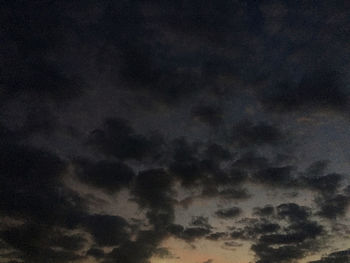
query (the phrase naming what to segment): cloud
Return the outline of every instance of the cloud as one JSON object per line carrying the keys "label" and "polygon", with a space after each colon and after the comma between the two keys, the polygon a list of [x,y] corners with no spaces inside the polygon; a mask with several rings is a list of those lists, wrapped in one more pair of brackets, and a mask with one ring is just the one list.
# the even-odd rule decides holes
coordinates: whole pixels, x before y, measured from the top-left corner
{"label": "cloud", "polygon": [[[28,95],[42,101],[46,99],[61,103],[78,96],[82,90],[82,82],[76,74],[78,73],[68,72],[62,64],[62,60],[55,54],[62,46],[65,38],[70,30],[64,23],[66,16],[65,12],[62,12],[63,5],[52,2],[37,2],[32,5],[26,4],[11,3],[5,7],[2,22],[5,26],[2,36],[5,40],[4,46],[8,48],[1,61],[1,67],[3,70],[3,88],[2,99],[12,99],[18,96]],[[21,17],[14,25],[13,21],[13,17]]]}
{"label": "cloud", "polygon": [[200,216],[196,216],[198,217],[192,217],[192,221],[191,221],[190,225],[198,227],[203,227],[209,229],[211,229],[212,228],[208,221],[208,218],[206,217]]}
{"label": "cloud", "polygon": [[344,263],[349,262],[350,258],[350,250],[345,250],[341,251],[337,251],[323,257],[322,258],[322,259],[314,261],[310,261],[309,263],[333,263],[331,262]]}
{"label": "cloud", "polygon": [[221,108],[209,105],[199,105],[193,108],[192,109],[191,113],[193,117],[193,118],[210,126],[216,127],[217,126],[223,121],[223,113]]}
{"label": "cloud", "polygon": [[137,201],[141,206],[148,207],[152,209],[165,209],[163,210],[171,209],[174,202],[172,192],[173,182],[173,178],[167,173],[162,169],[153,169],[149,170],[141,171],[137,176],[132,192],[137,199]]}
{"label": "cloud", "polygon": [[52,246],[54,247],[58,247],[71,251],[78,251],[84,248],[84,246],[87,241],[83,236],[79,234],[67,235],[56,235],[54,234],[51,241],[50,239],[49,242],[50,244],[52,241]]}
{"label": "cloud", "polygon": [[251,196],[248,191],[247,189],[241,188],[227,188],[218,192],[219,197],[229,200],[242,200],[250,198]]}
{"label": "cloud", "polygon": [[1,213],[7,216],[11,221],[22,223],[18,225],[3,225],[0,231],[0,238],[11,248],[16,252],[15,258],[19,261],[32,262],[45,262],[49,259],[57,263],[82,259],[80,251],[85,245],[87,241],[83,235],[69,233],[69,231],[76,228],[87,209],[86,202],[76,193],[66,187],[63,182],[63,176],[67,170],[67,163],[53,153],[38,148],[21,144],[12,139],[16,134],[5,134],[9,138],[0,144],[1,153],[0,184],[1,199],[0,206]]}
{"label": "cloud", "polygon": [[256,254],[259,258],[260,259],[255,262],[260,263],[266,263],[272,260],[274,261],[272,262],[293,262],[294,260],[302,258],[304,255],[303,250],[299,249],[298,247],[292,246],[283,246],[276,248],[271,247],[264,244],[254,244],[251,248]]}
{"label": "cloud", "polygon": [[211,143],[213,144],[209,144],[205,152],[205,155],[207,159],[212,160],[222,161],[229,160],[232,158],[232,155],[230,151],[223,146],[215,143]]}
{"label": "cloud", "polygon": [[291,203],[285,203],[287,204],[282,204],[277,207],[277,213],[279,217],[288,219],[292,222],[297,222],[306,220],[310,215],[310,210],[308,207],[297,205],[299,204]]}
{"label": "cloud", "polygon": [[181,139],[176,139],[173,143],[174,147],[173,160],[169,165],[169,169],[171,173],[172,173],[181,180],[182,184],[186,186],[190,186],[195,184],[202,179],[203,175],[202,168],[203,165],[197,156],[198,155],[198,151],[195,146],[187,142],[184,138],[179,138]]}
{"label": "cloud", "polygon": [[231,137],[232,142],[243,148],[256,145],[277,145],[283,142],[285,136],[282,131],[278,128],[267,123],[262,122],[255,124],[249,121],[241,121],[233,126]]}
{"label": "cloud", "polygon": [[260,217],[273,216],[275,212],[275,210],[273,206],[271,205],[267,205],[263,207],[256,207],[254,208],[254,212],[253,214],[258,216]]}
{"label": "cloud", "polygon": [[331,219],[336,219],[336,218],[345,216],[345,215],[350,204],[350,197],[340,194],[336,194],[334,195],[327,195],[323,197],[319,197],[316,201],[316,202],[320,208],[319,215],[326,218]]}
{"label": "cloud", "polygon": [[298,184],[296,180],[293,175],[293,171],[295,170],[295,167],[291,166],[285,166],[281,167],[269,167],[259,170],[252,175],[251,179],[252,181],[258,183],[275,186],[281,186],[290,187],[295,186]]}
{"label": "cloud", "polygon": [[1,169],[0,167],[1,195],[0,210],[8,215],[21,218],[37,220],[45,224],[58,225],[71,227],[75,217],[79,217],[85,211],[86,207],[85,203],[78,194],[66,188],[62,181],[63,174],[66,170],[66,166],[65,162],[55,155],[49,152],[28,146],[19,145],[11,144],[1,144]]}
{"label": "cloud", "polygon": [[[162,169],[151,169],[149,170],[141,171],[137,176],[131,192],[141,209],[147,209],[146,216],[151,230],[147,231],[140,231],[138,239],[134,242],[127,243],[125,248],[127,252],[130,247],[136,246],[135,249],[140,249],[142,253],[146,253],[141,255],[135,255],[136,257],[140,257],[140,259],[135,258],[136,262],[141,262],[156,253],[158,247],[161,241],[169,235],[169,227],[172,226],[175,218],[174,206],[176,202],[173,197],[174,194],[173,189],[173,178]],[[115,249],[115,253],[112,251],[111,255],[119,257],[117,253],[126,253],[123,246],[119,247],[121,248]]]}
{"label": "cloud", "polygon": [[[14,249],[20,252],[19,255],[19,261],[32,262],[47,262],[48,259],[56,263],[66,262],[68,260],[73,261],[84,258],[79,253],[79,252],[86,240],[79,236],[67,236],[50,228],[46,228],[41,225],[31,224],[25,224],[16,228],[9,228],[0,232],[0,237],[9,245]],[[59,250],[53,248],[59,246]]]}
{"label": "cloud", "polygon": [[240,243],[239,243],[235,241],[226,241],[222,247],[222,248],[230,250],[234,250],[238,247],[240,247],[244,244]]}
{"label": "cloud", "polygon": [[230,208],[217,210],[215,213],[215,215],[219,217],[219,218],[226,219],[234,218],[240,215],[242,211],[241,210],[239,207],[232,207]]}
{"label": "cloud", "polygon": [[330,193],[334,193],[339,187],[343,178],[343,176],[339,174],[333,173],[332,174],[328,174],[323,176],[312,176],[308,177],[306,176],[301,178],[302,181],[304,181],[305,185],[311,189],[317,190],[318,191],[323,194]]}
{"label": "cloud", "polygon": [[233,167],[240,169],[247,169],[252,170],[265,168],[269,166],[270,165],[269,160],[265,157],[260,156],[253,152],[249,152],[245,153],[233,162]]}
{"label": "cloud", "polygon": [[260,237],[260,242],[267,244],[284,244],[299,243],[304,241],[309,238],[314,238],[319,235],[322,231],[322,227],[313,222],[314,223],[310,223],[294,226],[289,227],[294,230],[294,228],[299,227],[303,227],[303,230],[299,232],[297,231],[293,233],[285,234],[272,234],[264,235]]}
{"label": "cloud", "polygon": [[253,219],[249,218],[245,218],[240,221],[241,224],[242,222],[245,226],[243,228],[239,228],[233,227],[232,230],[233,230],[230,234],[232,239],[251,240],[255,240],[259,236],[263,234],[270,234],[276,232],[278,232],[281,228],[279,224],[272,221]]}
{"label": "cloud", "polygon": [[93,214],[95,215],[88,215],[82,220],[81,225],[91,234],[98,246],[115,246],[121,244],[129,239],[129,233],[128,224],[126,220],[121,217],[117,216],[105,215]]}
{"label": "cloud", "polygon": [[86,253],[87,256],[89,256],[93,257],[97,259],[101,259],[105,257],[105,253],[102,249],[96,248],[90,248]]}
{"label": "cloud", "polygon": [[[192,1],[88,1],[65,1],[9,1],[3,6],[0,55],[1,80],[0,97],[0,243],[2,259],[17,262],[39,263],[95,260],[101,262],[147,263],[152,256],[170,257],[171,248],[162,248],[162,241],[172,236],[189,243],[204,238],[211,241],[213,246],[236,247],[236,238],[250,243],[258,263],[288,263],[298,260],[320,248],[320,243],[327,235],[326,231],[345,218],[349,204],[349,189],[342,189],[347,175],[329,171],[328,161],[322,160],[313,163],[304,170],[307,160],[302,157],[305,152],[313,158],[308,144],[302,144],[297,153],[279,154],[291,140],[308,141],[304,134],[292,135],[305,129],[304,123],[294,124],[294,120],[305,114],[322,113],[322,119],[330,113],[348,117],[349,109],[348,75],[350,30],[347,10],[341,2],[309,1],[243,1],[219,0],[214,3],[196,0]],[[193,217],[188,226],[177,225],[179,200],[193,200],[237,203],[248,200],[255,207],[254,195],[245,188],[252,183],[262,189],[279,193],[286,199],[286,190],[310,195],[311,207],[302,206],[303,202],[264,206],[264,200],[259,200],[260,207],[254,208],[250,218],[237,221],[226,233],[209,218],[203,216]],[[71,165],[76,177],[87,186],[97,188],[109,197],[125,188],[137,206],[138,221],[131,222],[120,216],[111,202],[111,210],[95,211],[80,186],[67,186],[64,179],[71,176]],[[242,215],[239,207],[210,211],[221,218],[236,218]],[[345,250],[324,257],[318,262],[347,261]],[[165,135],[144,132],[155,127]],[[334,119],[335,126],[347,126],[339,119]],[[67,133],[68,129],[81,133],[78,137]],[[317,142],[324,145],[326,138]],[[173,140],[180,135],[188,137]],[[229,130],[225,125],[233,122]],[[291,128],[290,134],[283,127]]]}
{"label": "cloud", "polygon": [[105,258],[102,262],[107,263],[119,261],[127,263],[138,263],[147,262],[150,257],[158,252],[157,246],[158,246],[160,242],[163,238],[162,234],[158,233],[155,231],[150,230],[148,231],[143,231],[139,232],[137,237],[135,241],[130,240],[124,243],[120,247],[114,248],[111,252],[107,254]]}
{"label": "cloud", "polygon": [[297,83],[290,82],[277,84],[278,85],[272,93],[263,100],[265,106],[270,109],[283,112],[293,111],[312,108],[317,109],[340,111],[341,112],[347,109],[348,102],[349,98],[342,86],[340,75],[339,73],[333,70],[326,70],[324,69],[306,73],[304,77]]}
{"label": "cloud", "polygon": [[172,157],[168,165],[170,174],[172,175],[180,181],[181,185],[187,188],[202,188],[202,197],[209,197],[220,196],[224,198],[241,199],[250,197],[249,196],[246,190],[238,186],[248,178],[244,171],[227,166],[227,162],[230,162],[234,157],[230,150],[218,144],[204,144],[198,141],[190,143],[184,138],[179,138],[173,141]]}
{"label": "cloud", "polygon": [[162,138],[157,136],[148,138],[142,135],[136,134],[133,129],[127,121],[123,119],[114,118],[114,119],[106,119],[101,129],[97,129],[91,132],[87,141],[88,144],[94,147],[94,148],[107,156],[113,156],[121,160],[130,159],[140,160],[146,157],[156,157],[162,144]]}
{"label": "cloud", "polygon": [[148,97],[151,104],[152,101],[165,103],[171,105],[191,95],[199,90],[201,82],[200,75],[193,70],[184,71],[180,69],[176,65],[168,64],[162,67],[161,64],[170,58],[162,54],[156,54],[149,45],[135,45],[129,43],[130,45],[122,48],[122,54],[121,58],[123,62],[119,73],[122,79],[127,82],[129,89],[144,91]]}
{"label": "cloud", "polygon": [[162,247],[158,248],[154,251],[154,256],[155,256],[159,258],[166,259],[177,259],[180,257],[177,257],[170,252],[168,248]]}
{"label": "cloud", "polygon": [[85,183],[94,187],[100,188],[110,193],[116,192],[117,191],[124,187],[128,187],[135,176],[135,174],[131,168],[125,164],[121,162],[115,161],[105,161],[93,162],[86,160],[78,160],[74,163],[75,167],[75,171],[79,180]]}
{"label": "cloud", "polygon": [[240,228],[232,227],[231,238],[234,239],[251,240],[253,242],[251,249],[256,253],[257,261],[263,263],[272,261],[277,262],[293,262],[304,257],[308,253],[315,250],[320,246],[322,237],[325,233],[324,227],[317,222],[311,220],[310,208],[300,206],[294,203],[288,203],[277,206],[277,216],[271,216],[270,210],[268,214],[262,213],[258,213],[258,218],[245,218],[239,221],[244,227]]}
{"label": "cloud", "polygon": [[228,235],[228,233],[224,232],[214,232],[216,233],[212,233],[206,237],[208,239],[214,241],[220,240],[226,238]]}
{"label": "cloud", "polygon": [[184,228],[183,226],[174,224],[174,225],[169,226],[168,230],[169,232],[170,233],[176,237],[184,240],[188,242],[192,242],[197,239],[200,238],[202,238],[211,233],[211,230],[206,227],[192,227]]}
{"label": "cloud", "polygon": [[319,176],[323,175],[326,170],[328,167],[330,162],[327,160],[321,160],[313,163],[307,168],[306,173],[307,174],[311,176]]}

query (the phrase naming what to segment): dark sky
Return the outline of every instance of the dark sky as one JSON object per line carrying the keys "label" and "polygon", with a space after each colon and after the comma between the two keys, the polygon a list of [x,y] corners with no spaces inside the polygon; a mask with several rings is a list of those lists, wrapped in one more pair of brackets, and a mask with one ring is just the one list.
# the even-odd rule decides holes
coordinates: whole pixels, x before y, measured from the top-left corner
{"label": "dark sky", "polygon": [[350,2],[334,0],[286,0],[282,1],[226,0],[207,1],[203,0],[108,0],[29,0],[4,0],[0,9],[0,263],[341,263],[350,262],[350,45]]}

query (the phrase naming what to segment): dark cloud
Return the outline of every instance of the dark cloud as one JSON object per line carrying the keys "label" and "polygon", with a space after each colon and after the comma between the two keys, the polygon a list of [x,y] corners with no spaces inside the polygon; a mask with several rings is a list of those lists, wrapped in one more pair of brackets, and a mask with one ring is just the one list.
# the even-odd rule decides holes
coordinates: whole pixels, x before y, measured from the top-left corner
{"label": "dark cloud", "polygon": [[180,236],[183,239],[187,241],[193,241],[198,238],[201,238],[205,236],[210,233],[210,230],[206,228],[200,227],[188,227],[190,228],[185,228],[183,232]]}
{"label": "dark cloud", "polygon": [[303,221],[307,219],[310,215],[310,209],[306,207],[302,206],[297,205],[299,204],[292,203],[288,203],[286,204],[282,204],[277,207],[277,213],[279,217],[288,219],[289,220],[293,222]]}
{"label": "dark cloud", "polygon": [[200,105],[193,108],[191,113],[194,119],[214,127],[220,125],[223,119],[223,113],[221,108],[209,105]]}
{"label": "dark cloud", "polygon": [[154,209],[171,209],[174,202],[172,192],[173,182],[173,178],[167,173],[162,169],[154,169],[140,172],[137,176],[133,189],[133,193],[137,199],[137,201],[141,206],[148,207]]}
{"label": "dark cloud", "polygon": [[259,241],[266,244],[284,244],[299,243],[304,241],[309,238],[314,238],[319,235],[322,231],[322,227],[318,225],[315,223],[310,223],[306,224],[298,225],[296,227],[292,226],[293,230],[297,227],[302,227],[302,231],[286,234],[273,234],[265,235],[261,236]]}
{"label": "dark cloud", "polygon": [[242,211],[241,210],[239,207],[232,207],[230,208],[217,210],[215,213],[215,215],[219,217],[219,218],[226,219],[234,218],[240,215]]}
{"label": "dark cloud", "polygon": [[267,263],[272,261],[275,262],[292,262],[305,256],[302,250],[295,246],[283,246],[275,248],[273,247],[267,246],[264,244],[259,244],[261,243],[257,244],[254,244],[251,249],[254,251],[259,258],[256,263]]}
{"label": "dark cloud", "polygon": [[171,164],[170,162],[169,168],[172,173],[181,180],[183,185],[190,186],[196,183],[202,179],[202,169],[200,161],[197,156],[197,150],[195,146],[188,143],[185,139],[181,138],[174,141],[174,149],[173,160]]}
{"label": "dark cloud", "polygon": [[253,244],[251,248],[255,253],[258,258],[257,262],[271,262],[272,259],[274,263],[275,262],[293,262],[304,257],[310,250],[312,251],[317,248],[317,241],[315,241],[316,233],[312,233],[312,235],[308,235],[303,233],[291,233],[293,234],[270,235],[264,235],[257,243]]}
{"label": "dark cloud", "polygon": [[114,192],[119,190],[123,187],[128,187],[135,175],[132,169],[125,164],[115,161],[116,162],[108,161],[100,161],[95,163],[87,160],[79,160],[75,162],[76,172],[78,179],[87,184],[107,191],[108,192]]}
{"label": "dark cloud", "polygon": [[230,237],[233,239],[240,239],[245,240],[250,238],[246,236],[245,232],[241,229],[238,229],[230,233]]}
{"label": "dark cloud", "polygon": [[228,233],[224,232],[214,232],[216,233],[212,233],[206,237],[206,238],[210,240],[215,241],[223,239],[228,236]]}
{"label": "dark cloud", "polygon": [[169,232],[170,233],[176,237],[184,240],[188,242],[192,242],[195,240],[199,238],[202,238],[206,236],[211,233],[211,230],[206,227],[192,227],[184,228],[183,226],[174,224],[174,225],[169,226],[168,230]]}
{"label": "dark cloud", "polygon": [[170,259],[179,258],[177,257],[170,252],[168,248],[162,247],[158,248],[154,251],[154,256],[158,257],[159,258],[166,259]]}
{"label": "dark cloud", "polygon": [[[0,237],[12,248],[19,251],[19,261],[23,260],[26,262],[47,262],[48,259],[53,262],[62,263],[68,260],[73,261],[84,258],[78,253],[82,247],[86,240],[79,236],[66,236],[61,233],[53,231],[51,228],[46,228],[41,225],[31,224],[26,224],[16,228],[9,228],[0,232]],[[62,248],[60,250],[54,249],[58,247]]]}
{"label": "dark cloud", "polygon": [[237,186],[245,181],[248,177],[244,170],[236,169],[234,165],[232,168],[230,164],[234,156],[230,150],[221,145],[214,143],[205,144],[199,141],[190,142],[184,138],[177,138],[172,143],[172,155],[168,165],[170,174],[180,181],[182,186],[189,188],[201,188],[203,197],[207,196],[210,197],[220,196],[226,198],[238,199],[249,197],[248,193],[242,188]]}
{"label": "dark cloud", "polygon": [[269,166],[269,160],[265,157],[260,156],[253,152],[249,152],[244,154],[234,161],[233,166],[239,169],[250,169],[248,170],[260,169],[265,168]]}
{"label": "dark cloud", "polygon": [[37,220],[45,224],[56,224],[71,227],[75,217],[79,217],[85,210],[85,204],[78,194],[66,188],[62,181],[62,177],[66,169],[66,165],[63,160],[51,153],[46,151],[27,146],[12,144],[7,145],[1,144],[1,167],[0,171],[1,189],[1,197],[0,210],[8,215],[16,217]]}
{"label": "dark cloud", "polygon": [[208,218],[206,217],[200,216],[196,216],[198,217],[193,217],[191,222],[190,225],[199,227],[203,227],[209,229],[213,228],[209,225]]}
{"label": "dark cloud", "polygon": [[50,2],[38,1],[34,3],[7,3],[2,10],[1,21],[3,28],[0,33],[0,37],[5,40],[0,50],[0,66],[2,74],[1,79],[1,107],[2,123],[13,126],[25,137],[35,134],[47,135],[57,132],[60,122],[58,110],[67,105],[84,94],[90,86],[85,82],[85,77],[80,75],[79,67],[72,67],[70,62],[66,61],[67,56],[63,50],[69,50],[68,45],[72,30],[72,21],[69,23],[68,7],[66,3],[54,1]]}
{"label": "dark cloud", "polygon": [[279,224],[267,221],[268,220],[248,219],[247,218],[240,221],[245,224],[244,228],[235,228],[234,226],[233,230],[230,235],[232,239],[253,240],[254,240],[260,235],[265,234],[270,234],[279,231],[281,227],[280,226]]}
{"label": "dark cloud", "polygon": [[190,143],[184,138],[180,138],[173,141],[173,148],[172,159],[169,164],[169,170],[172,175],[179,179],[182,185],[188,188],[201,186],[204,188],[203,192],[211,192],[216,194],[218,193],[217,188],[218,186],[237,182],[241,180],[238,173],[229,173],[220,167],[223,162],[228,161],[231,156],[230,151],[219,145],[215,144],[211,144],[204,149],[200,146],[204,146],[199,142]]}
{"label": "dark cloud", "polygon": [[322,259],[314,261],[310,261],[309,263],[330,263],[334,262],[339,263],[344,263],[349,262],[350,258],[350,250],[344,250],[342,251],[337,251],[323,257],[322,258]]}
{"label": "dark cloud", "polygon": [[260,170],[255,173],[254,174],[251,179],[255,182],[268,185],[277,186],[283,186],[287,187],[296,186],[297,182],[293,173],[295,169],[295,167],[291,166],[285,166],[281,167],[270,167],[263,169]]}
{"label": "dark cloud", "polygon": [[257,262],[280,262],[293,262],[304,257],[307,254],[315,250],[320,246],[322,237],[325,233],[324,227],[317,222],[311,220],[310,208],[300,206],[294,203],[280,204],[276,209],[278,216],[273,216],[274,207],[267,206],[266,213],[260,213],[263,208],[255,209],[255,213],[259,218],[244,218],[238,223],[243,224],[242,228],[232,227],[231,239],[251,240],[253,243],[251,248],[255,253],[257,258]]}
{"label": "dark cloud", "polygon": [[95,215],[90,215],[83,219],[82,222],[83,227],[91,234],[98,246],[112,246],[119,245],[129,239],[129,233],[128,224],[126,220],[119,216],[103,215],[93,214]]}
{"label": "dark cloud", "polygon": [[319,214],[321,216],[330,219],[336,219],[336,218],[345,216],[348,208],[350,204],[350,197],[340,194],[337,194],[333,195],[326,195],[328,196],[319,197],[316,201],[320,209]]}
{"label": "dark cloud", "polygon": [[[249,29],[250,23],[252,23],[253,19],[248,12],[246,12],[249,7],[237,1],[221,1],[217,4],[207,3],[203,4],[201,1],[196,1],[189,3],[181,3],[173,4],[168,1],[164,2],[155,1],[158,5],[159,10],[164,17],[165,14],[168,18],[164,21],[175,33],[189,37],[193,35],[201,41],[209,42],[216,45],[223,46],[234,41],[244,34],[245,31]],[[237,42],[236,46],[240,44]]]}
{"label": "dark cloud", "polygon": [[87,241],[85,238],[78,234],[70,235],[57,235],[56,237],[55,233],[51,239],[51,241],[49,238],[49,243],[53,242],[52,243],[52,246],[57,247],[58,247],[71,251],[78,251],[84,248],[84,246]]}
{"label": "dark cloud", "polygon": [[240,147],[246,147],[260,145],[277,145],[281,143],[285,137],[283,133],[279,128],[274,126],[267,123],[263,123],[263,122],[255,124],[249,121],[241,121],[233,126],[232,135],[231,140]]}
{"label": "dark cloud", "polygon": [[91,256],[97,259],[101,259],[104,258],[105,254],[103,250],[98,248],[90,248],[86,253],[87,256]]}
{"label": "dark cloud", "polygon": [[82,84],[74,72],[68,71],[66,69],[55,53],[64,45],[64,40],[70,30],[66,10],[67,6],[63,3],[53,2],[36,2],[31,4],[27,3],[9,3],[5,5],[2,14],[2,24],[5,26],[1,32],[2,38],[6,40],[3,47],[7,48],[7,52],[2,52],[1,67],[3,72],[2,77],[2,98],[7,99],[11,99],[20,96],[29,95],[42,100],[48,99],[59,102],[64,102],[79,95],[81,91]]}
{"label": "dark cloud", "polygon": [[229,160],[232,156],[231,152],[227,149],[221,145],[213,143],[213,144],[208,145],[208,146],[205,152],[206,158],[208,158],[210,160]]}
{"label": "dark cloud", "polygon": [[265,221],[259,222],[261,223],[256,224],[252,230],[259,234],[263,234],[272,233],[278,231],[280,229],[280,225],[279,225],[276,223],[270,223]]}
{"label": "dark cloud", "polygon": [[305,76],[298,82],[286,82],[278,84],[274,91],[270,91],[272,95],[267,96],[262,102],[270,109],[278,111],[291,111],[314,108],[318,109],[339,111],[342,112],[347,108],[349,101],[348,95],[344,89],[343,89],[339,73],[333,70],[315,70],[317,71],[306,73]]}
{"label": "dark cloud", "polygon": [[137,244],[142,249],[146,249],[147,253],[150,253],[156,249],[159,244],[168,234],[168,229],[173,223],[175,216],[174,207],[175,203],[173,186],[173,178],[166,172],[162,169],[153,169],[140,172],[137,176],[131,193],[135,196],[135,200],[141,208],[149,209],[145,216],[147,216],[149,223],[152,227],[152,231],[144,232],[147,238],[145,242],[149,242],[147,239],[152,238],[152,249],[148,248],[149,244]]}
{"label": "dark cloud", "polygon": [[311,176],[319,176],[323,175],[326,169],[328,168],[329,162],[328,160],[321,160],[313,163],[307,168],[306,173]]}
{"label": "dark cloud", "polygon": [[243,188],[228,188],[219,192],[219,196],[225,199],[231,200],[230,199],[235,200],[233,199],[242,200],[247,199],[251,197],[251,194],[249,194],[248,190]]}
{"label": "dark cloud", "polygon": [[60,158],[54,154],[42,149],[15,143],[11,138],[15,138],[16,134],[3,134],[8,137],[6,141],[0,142],[1,154],[0,175],[1,185],[0,189],[1,195],[0,209],[2,216],[6,215],[12,220],[18,220],[24,223],[17,226],[5,226],[1,229],[0,237],[8,246],[16,251],[18,260],[28,262],[45,262],[49,259],[53,262],[62,262],[78,260],[83,258],[80,251],[86,243],[86,239],[78,234],[71,234],[63,232],[77,227],[80,220],[87,210],[86,203],[78,194],[67,188],[63,182],[63,177],[67,171],[67,164]]}
{"label": "dark cloud", "polygon": [[224,242],[224,244],[222,248],[231,250],[235,250],[238,247],[240,247],[244,244],[240,243],[239,243],[235,241],[228,241]]}
{"label": "dark cloud", "polygon": [[350,196],[350,186],[349,184],[346,188],[345,186],[344,193],[349,196]]}
{"label": "dark cloud", "polygon": [[[239,245],[237,238],[249,243],[258,263],[287,263],[296,261],[319,250],[330,229],[346,218],[349,205],[350,188],[343,188],[348,177],[343,172],[346,167],[341,155],[332,153],[334,146],[344,147],[337,135],[345,132],[347,125],[341,117],[349,114],[349,26],[348,4],[341,1],[257,1],[221,0],[213,2],[201,1],[85,1],[7,1],[0,12],[2,44],[0,48],[0,183],[0,244],[2,261],[35,263],[48,262],[57,263],[92,260],[100,262],[148,263],[151,257],[176,258],[161,242],[172,236],[189,243],[205,237],[215,246],[233,250]],[[271,190],[288,199],[286,192],[299,192],[301,202],[264,206],[264,200],[259,200],[259,207],[253,209],[252,216],[235,222],[228,232],[222,232],[210,217],[194,217],[188,226],[176,225],[178,200],[207,202],[210,197],[232,208],[217,210],[216,215],[222,218],[238,218],[242,210],[231,206],[249,198],[254,208],[255,196],[246,189],[250,183],[262,191]],[[123,188],[137,206],[138,221],[121,217],[110,203],[114,214],[106,208],[93,206],[84,191],[93,191],[96,199],[109,198]],[[348,251],[344,250],[327,255],[315,263],[348,262]],[[315,158],[338,156],[334,166],[340,167],[340,173],[330,171],[329,161],[322,160],[306,165]],[[72,175],[85,184],[68,185]],[[305,192],[312,203],[311,207],[303,206]],[[296,140],[295,152],[284,148]],[[338,245],[345,233],[335,238],[334,246]],[[314,117],[321,120],[316,126]],[[193,202],[186,209],[198,205]],[[337,118],[327,118],[335,113]],[[92,187],[105,191],[94,191]],[[201,210],[193,214],[203,214]]]}
{"label": "dark cloud", "polygon": [[274,207],[271,205],[267,205],[264,207],[258,207],[254,208],[254,215],[258,215],[256,216],[263,217],[270,216],[274,215],[275,211]]}
{"label": "dark cloud", "polygon": [[171,57],[165,55],[167,50],[165,47],[163,52],[155,52],[151,49],[155,47],[145,44],[133,44],[131,41],[128,46],[123,46],[121,49],[122,53],[121,58],[123,62],[119,73],[122,79],[127,82],[129,89],[144,92],[145,92],[148,97],[151,104],[155,97],[155,102],[160,102],[172,105],[173,104],[180,101],[198,91],[202,83],[199,74],[189,68],[186,70],[181,70],[180,65],[170,63],[166,63]]}
{"label": "dark cloud", "polygon": [[312,176],[308,177],[306,176],[300,179],[305,183],[308,188],[316,190],[323,194],[330,193],[334,193],[338,188],[341,184],[343,177],[342,175],[334,173],[330,174],[329,174],[322,176]]}
{"label": "dark cloud", "polygon": [[113,156],[121,160],[128,159],[133,159],[140,160],[146,157],[152,157],[156,158],[158,156],[160,148],[162,144],[162,138],[157,135],[148,138],[143,135],[137,134],[126,120],[122,119],[118,119],[107,119],[104,123],[102,129],[97,129],[91,132],[87,142],[96,149],[107,156]]}
{"label": "dark cloud", "polygon": [[135,241],[128,241],[124,243],[120,246],[116,248],[114,248],[111,252],[107,254],[105,258],[104,263],[116,262],[137,263],[148,262],[148,259],[153,255],[157,253],[157,247],[159,243],[163,237],[158,233],[154,231],[150,230],[151,231],[141,231],[138,235]]}

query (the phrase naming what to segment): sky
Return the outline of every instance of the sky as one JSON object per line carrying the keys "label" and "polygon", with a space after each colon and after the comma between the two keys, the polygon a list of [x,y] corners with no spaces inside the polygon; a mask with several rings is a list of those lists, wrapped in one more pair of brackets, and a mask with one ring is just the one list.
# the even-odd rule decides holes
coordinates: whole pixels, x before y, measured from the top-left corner
{"label": "sky", "polygon": [[0,15],[0,263],[349,263],[350,258],[350,2],[334,0],[260,0],[177,0],[75,0],[2,1]]}

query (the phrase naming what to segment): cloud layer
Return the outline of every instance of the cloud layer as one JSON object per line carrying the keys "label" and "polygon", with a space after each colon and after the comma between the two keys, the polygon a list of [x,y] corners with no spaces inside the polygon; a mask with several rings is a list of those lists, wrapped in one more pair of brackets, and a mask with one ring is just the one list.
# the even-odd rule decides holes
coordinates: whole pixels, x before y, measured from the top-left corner
{"label": "cloud layer", "polygon": [[316,263],[349,262],[348,238],[338,227],[348,228],[350,200],[348,132],[349,118],[349,6],[341,1],[258,1],[221,0],[214,3],[202,1],[87,1],[8,1],[1,10],[0,87],[0,252],[0,262],[13,263],[67,262],[136,263],[156,263],[163,259],[172,262],[229,262],[239,257],[242,262],[279,263],[311,262]]}

